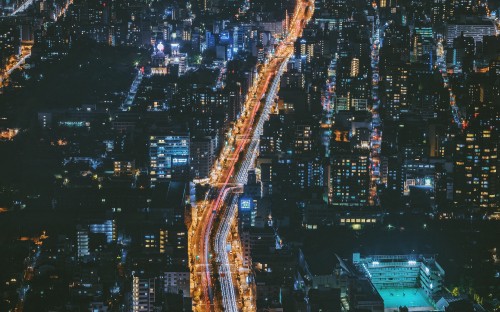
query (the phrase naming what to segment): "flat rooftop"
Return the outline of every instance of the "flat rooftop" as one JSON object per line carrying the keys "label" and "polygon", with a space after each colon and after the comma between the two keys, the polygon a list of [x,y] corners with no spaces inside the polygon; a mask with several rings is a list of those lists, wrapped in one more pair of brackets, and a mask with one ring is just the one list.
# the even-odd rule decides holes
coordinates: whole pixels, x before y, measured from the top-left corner
{"label": "flat rooftop", "polygon": [[393,310],[394,308],[398,308],[401,306],[405,306],[409,308],[409,311],[430,311],[435,310],[426,295],[418,288],[388,288],[386,289],[377,289],[384,301],[384,308]]}

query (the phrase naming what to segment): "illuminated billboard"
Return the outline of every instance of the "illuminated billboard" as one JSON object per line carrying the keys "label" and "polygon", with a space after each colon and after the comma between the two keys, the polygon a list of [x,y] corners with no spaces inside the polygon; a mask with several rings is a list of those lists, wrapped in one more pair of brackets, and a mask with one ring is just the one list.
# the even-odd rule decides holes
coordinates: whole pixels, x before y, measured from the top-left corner
{"label": "illuminated billboard", "polygon": [[220,41],[223,42],[228,42],[230,39],[230,35],[228,31],[222,31],[220,34]]}
{"label": "illuminated billboard", "polygon": [[184,166],[188,164],[188,158],[187,156],[175,155],[176,156],[172,156],[172,163],[171,161],[172,166]]}
{"label": "illuminated billboard", "polygon": [[252,200],[249,198],[242,198],[240,201],[240,210],[245,211],[247,211],[251,209],[252,205]]}

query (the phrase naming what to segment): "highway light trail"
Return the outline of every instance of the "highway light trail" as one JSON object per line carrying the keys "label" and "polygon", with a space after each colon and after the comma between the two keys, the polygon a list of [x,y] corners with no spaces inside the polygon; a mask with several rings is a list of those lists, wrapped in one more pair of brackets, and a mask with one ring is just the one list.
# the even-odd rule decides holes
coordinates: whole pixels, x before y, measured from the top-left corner
{"label": "highway light trail", "polygon": [[234,221],[238,200],[238,196],[234,196],[228,207],[224,213],[216,236],[215,249],[218,255],[217,258],[220,263],[219,268],[219,278],[221,286],[223,307],[224,311],[234,312],[238,311],[236,295],[235,294],[234,287],[226,245],[229,234]]}
{"label": "highway light trail", "polygon": [[[229,139],[217,162],[221,167],[215,166],[211,175],[211,187],[207,193],[206,200],[198,206],[199,213],[190,237],[190,264],[194,265],[195,276],[193,293],[204,295],[202,297],[194,296],[194,307],[196,311],[210,311],[214,310],[235,311],[239,310],[234,283],[230,268],[231,264],[227,255],[225,247],[234,221],[236,210],[237,196],[228,196],[234,188],[228,186],[234,183],[240,184],[246,182],[248,168],[252,168],[258,151],[258,144],[264,123],[268,117],[278,89],[280,77],[286,67],[287,62],[293,51],[293,43],[300,34],[313,13],[312,2],[298,1],[295,9],[290,28],[285,40],[281,42],[259,73],[259,79],[249,92],[243,113],[230,132]],[[221,287],[222,307],[214,300],[213,281],[214,277],[219,279]],[[211,262],[212,258],[210,250],[212,246],[220,265],[216,268],[212,268]],[[220,214],[219,226],[215,229],[214,222]],[[219,276],[213,276],[213,269],[219,270]],[[265,97],[264,101],[259,100]]]}
{"label": "highway light trail", "polygon": [[[224,213],[220,223],[221,225],[217,231],[215,249],[218,256],[219,264],[219,278],[221,286],[224,311],[238,311],[237,306],[237,300],[234,289],[235,289],[230,268],[230,263],[226,246],[230,232],[231,227],[235,220],[238,201],[238,196],[234,195],[233,199]],[[280,78],[286,66],[286,62],[282,62],[276,76],[273,81],[266,99],[264,107],[261,115],[254,130],[253,135],[240,169],[236,177],[237,183],[246,184],[248,170],[252,168],[255,162],[255,159],[258,153],[259,139],[262,133],[264,124],[270,114],[279,85]],[[292,54],[290,52],[286,59]]]}

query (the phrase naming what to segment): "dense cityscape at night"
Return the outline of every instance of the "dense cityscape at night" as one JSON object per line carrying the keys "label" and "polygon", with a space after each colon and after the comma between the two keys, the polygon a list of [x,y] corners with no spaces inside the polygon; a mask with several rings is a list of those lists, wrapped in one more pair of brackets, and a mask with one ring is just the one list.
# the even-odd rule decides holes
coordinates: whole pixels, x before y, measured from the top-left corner
{"label": "dense cityscape at night", "polygon": [[499,168],[500,123],[500,0],[0,0],[0,312],[44,312],[69,311],[112,312],[207,311],[400,312],[411,311],[500,312],[500,186]]}

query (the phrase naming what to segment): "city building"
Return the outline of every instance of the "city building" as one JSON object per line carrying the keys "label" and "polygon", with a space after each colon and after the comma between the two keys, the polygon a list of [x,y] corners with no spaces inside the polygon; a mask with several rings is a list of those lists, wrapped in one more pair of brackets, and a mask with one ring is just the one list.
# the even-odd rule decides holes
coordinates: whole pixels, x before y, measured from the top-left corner
{"label": "city building", "polygon": [[400,65],[388,66],[386,68],[386,73],[382,81],[383,95],[382,99],[385,109],[386,118],[394,120],[398,120],[403,113],[407,113],[409,111],[408,102],[408,70],[406,64],[398,64]]}
{"label": "city building", "polygon": [[446,31],[446,42],[449,47],[451,47],[454,39],[462,35],[468,37],[472,37],[475,43],[482,42],[484,36],[491,36],[496,35],[498,31],[492,19],[483,19],[479,17],[470,16],[472,17],[465,17],[454,22],[447,24]]}
{"label": "city building", "polygon": [[358,253],[354,253],[352,261],[356,267],[365,277],[369,283],[383,299],[385,309],[398,308],[405,305],[410,311],[425,311],[425,309],[433,310],[436,302],[439,298],[437,296],[443,289],[445,273],[433,256],[415,255],[374,255],[363,257]]}
{"label": "city building", "polygon": [[135,174],[135,161],[133,160],[115,160],[113,163],[113,171],[115,176],[131,176]]}
{"label": "city building", "polygon": [[138,274],[132,277],[132,302],[131,311],[136,312],[151,312],[155,311],[155,305],[157,293],[157,289],[159,281],[157,278],[148,278],[142,277]]}
{"label": "city building", "polygon": [[181,53],[179,48],[179,44],[175,43],[171,43],[171,54],[166,56],[165,59],[165,65],[169,68],[170,68],[169,72],[177,72],[178,75],[181,76],[185,74],[188,68],[188,57],[187,53]]}
{"label": "city building", "polygon": [[370,173],[369,168],[370,164],[368,154],[364,153],[356,154],[336,154],[332,155],[332,160],[330,172],[330,185],[329,198],[332,205],[344,208],[363,207],[368,205]]}
{"label": "city building", "polygon": [[89,226],[90,233],[99,234],[104,234],[106,238],[106,242],[109,243],[115,242],[117,238],[117,234],[115,220],[110,219],[112,220],[105,220],[104,222],[94,223],[90,223]]}
{"label": "city building", "polygon": [[21,40],[20,35],[20,27],[15,25],[4,25],[0,24],[0,68],[2,69],[6,67],[9,62],[10,58],[20,53],[20,46]]}
{"label": "city building", "polygon": [[455,205],[471,209],[478,208],[483,208],[490,212],[498,208],[499,199],[498,196],[498,149],[499,139],[492,134],[494,133],[491,129],[482,127],[476,125],[472,125],[465,130],[464,137],[457,141],[454,156],[454,193],[453,200]]}
{"label": "city building", "polygon": [[189,135],[185,134],[178,134],[176,135],[168,135],[150,136],[149,141],[149,174],[152,188],[158,184],[158,183],[173,179],[182,179],[187,177],[189,173],[190,149],[189,145],[190,139]]}
{"label": "city building", "polygon": [[184,297],[190,297],[190,273],[188,267],[169,267],[164,275],[164,293],[178,294],[181,292]]}
{"label": "city building", "polygon": [[211,136],[207,136],[203,137],[195,137],[191,138],[190,145],[190,158],[191,174],[193,178],[197,180],[204,179],[208,178],[214,164],[216,155],[216,138]]}
{"label": "city building", "polygon": [[77,228],[77,240],[76,238],[77,244],[77,257],[80,259],[84,259],[84,258],[89,256],[90,255],[89,244],[89,230],[86,228],[81,226]]}

